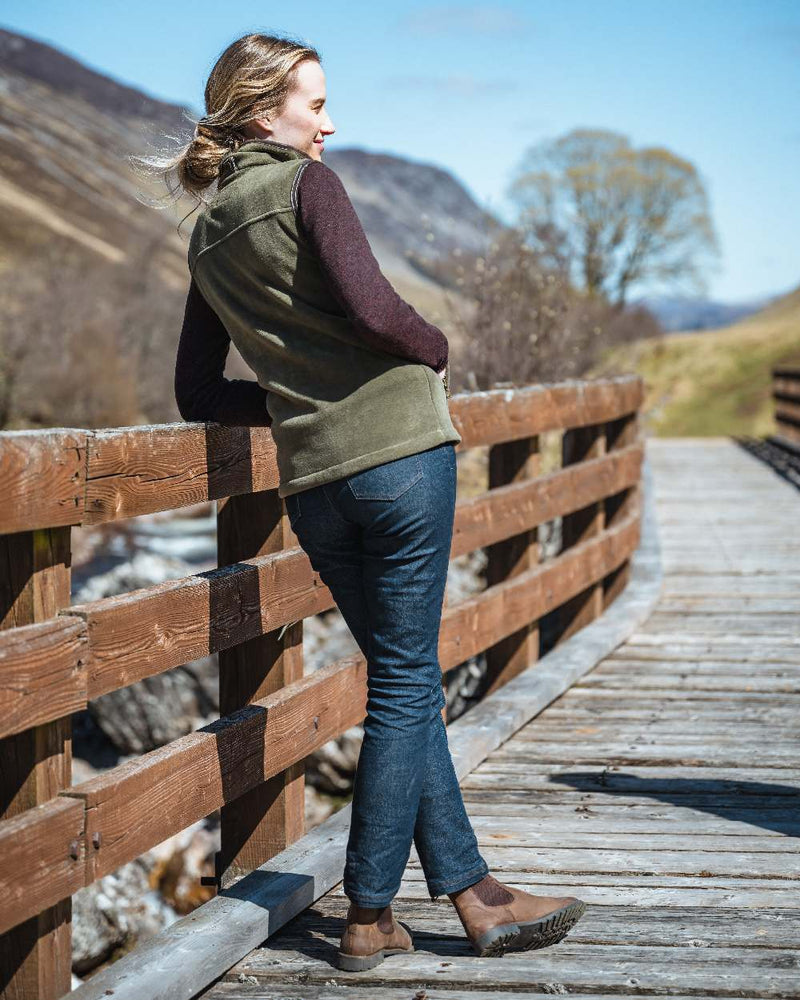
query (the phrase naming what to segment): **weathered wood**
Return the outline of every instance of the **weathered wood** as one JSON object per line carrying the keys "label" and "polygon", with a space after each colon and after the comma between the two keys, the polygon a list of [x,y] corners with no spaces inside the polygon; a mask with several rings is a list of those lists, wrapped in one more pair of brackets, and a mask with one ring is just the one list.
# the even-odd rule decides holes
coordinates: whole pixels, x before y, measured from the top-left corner
{"label": "weathered wood", "polygon": [[[4,432],[0,436],[1,498],[0,532],[5,533],[53,526],[102,523],[247,493],[277,489],[278,479],[274,442],[269,428],[183,422],[168,424],[95,430],[74,429]],[[566,382],[454,395],[449,404],[453,419],[463,438],[460,449],[534,436],[539,432],[615,420],[640,408],[643,397],[643,381],[639,376],[628,375],[588,382]]]}
{"label": "weathered wood", "polygon": [[[302,550],[296,547],[243,559],[223,568],[70,607],[69,614],[85,619],[89,643],[87,652],[88,696],[89,700],[197,658],[247,643],[284,625],[331,608],[335,602]],[[533,529],[542,522],[637,479],[641,470],[641,449],[637,448],[531,481],[513,483],[492,491],[493,496],[476,498],[457,504],[451,558]],[[624,519],[614,526],[624,528],[631,519]]]}
{"label": "weathered wood", "polygon": [[61,794],[84,800],[87,812],[87,837],[101,835],[101,847],[88,856],[87,884],[174,834],[302,760],[308,754],[364,717],[366,709],[366,662],[359,654],[319,669],[312,674],[216,722],[75,786]]}
{"label": "weathered wood", "polygon": [[269,427],[243,427],[191,422],[98,430],[89,435],[84,524],[97,524],[181,507],[200,502],[278,488],[278,478],[274,441]]}
{"label": "weathered wood", "polygon": [[[362,992],[372,1000],[453,1000],[454,996],[466,996],[471,1000],[495,1000],[507,994],[499,994],[493,990],[469,989],[468,994],[462,989],[455,993],[450,988],[426,985],[423,989],[414,984],[399,994],[397,986],[381,987],[369,982],[365,992],[355,986],[345,986],[337,981],[336,985],[324,985],[310,984],[306,976],[302,981],[302,999],[299,994],[297,982],[289,985],[269,983],[269,1000],[348,1000]],[[242,982],[219,982],[215,987],[215,996],[222,1000],[264,1000],[264,986],[258,982],[248,982],[244,976]],[[718,994],[696,993],[690,995],[671,991],[669,995],[674,1000],[727,1000]],[[618,1000],[619,994],[583,992],[580,1000]],[[532,995],[526,992],[514,994],[514,1000]]]}
{"label": "weathered wood", "polygon": [[87,674],[85,662],[86,632],[85,624],[80,618],[65,616],[30,625],[0,630],[0,738],[12,735],[83,709],[87,706]]}
{"label": "weathered wood", "polygon": [[526,780],[531,791],[539,789],[578,788],[584,790],[605,790],[609,794],[617,790],[628,793],[656,792],[660,790],[670,794],[724,793],[733,789],[744,796],[764,794],[767,786],[773,788],[772,795],[800,800],[800,790],[797,785],[800,768],[749,767],[743,775],[742,769],[696,765],[667,767],[630,765],[624,767],[583,764],[578,772],[569,764],[538,765],[527,763],[516,764],[510,761],[496,762],[487,761],[477,770],[468,775],[464,782],[464,787],[522,787]]}
{"label": "weathered wood", "polygon": [[[496,690],[524,670],[539,657],[539,622],[535,620],[528,622],[519,630],[486,649],[486,674],[482,688],[482,695]],[[490,446],[488,458],[488,483],[490,492],[501,486],[536,478],[541,466],[538,436]],[[525,571],[539,563],[538,531],[531,529],[489,546],[487,550],[486,583],[491,586]]]}
{"label": "weathered wood", "polygon": [[86,432],[79,429],[56,429],[4,431],[0,434],[0,535],[11,533],[80,524],[83,518],[84,505]]}
{"label": "weathered wood", "polygon": [[[723,908],[698,902],[693,905],[681,905],[661,906],[618,904],[609,901],[606,905],[590,907],[570,934],[570,942],[598,943],[623,940],[630,944],[670,944],[687,946],[691,940],[703,939],[705,946],[779,947],[790,948],[797,945],[797,937],[782,907],[747,908],[740,905]],[[464,935],[456,911],[446,900],[435,902],[404,896],[398,906],[399,917],[411,924],[415,939],[423,949],[435,947],[435,938],[460,938]],[[336,930],[343,922],[340,897],[332,892],[322,898],[285,928],[281,936],[281,945],[314,934],[336,942]]]}
{"label": "weathered wood", "polygon": [[[23,923],[29,932],[35,930],[38,914],[61,903],[84,886],[86,841],[84,837],[84,811],[80,802],[56,797],[45,803],[29,809],[0,823],[0,935]],[[3,947],[14,948],[13,935],[2,938]],[[35,865],[30,864],[33,857],[36,861]]]}
{"label": "weathered wood", "polygon": [[[220,887],[225,888],[242,875],[252,871],[303,835],[304,829],[304,766],[301,758],[285,770],[255,785],[238,798],[227,798],[221,809],[221,849],[216,858],[216,876]],[[220,652],[220,715],[228,716],[303,678],[303,627],[302,620],[279,632],[273,631]],[[254,558],[284,549],[288,541],[284,527],[287,520],[283,502],[274,491],[227,498],[218,503],[217,529],[218,563],[228,567],[241,559]],[[254,594],[253,601],[260,605],[259,594]],[[212,621],[217,617],[212,607]]]}
{"label": "weathered wood", "polygon": [[[0,980],[4,998],[31,997],[53,1000],[69,990],[71,982],[71,891],[75,883],[75,868],[65,861],[65,867],[56,863],[51,838],[64,833],[64,823],[58,823],[50,834],[46,829],[49,818],[67,816],[74,824],[74,812],[62,814],[57,807],[43,815],[45,832],[37,838],[45,848],[47,867],[36,880],[39,896],[57,900],[36,915],[22,921],[0,937]],[[0,562],[6,569],[0,580],[0,630],[44,622],[70,603],[70,527],[61,526],[0,535]],[[71,717],[66,715],[5,737],[0,743],[0,819],[7,821],[48,803],[71,783],[72,747]],[[32,880],[30,863],[13,870],[5,869],[13,882]],[[77,841],[62,842],[62,849],[66,855],[68,842],[76,861],[86,849],[83,830]],[[56,473],[57,484],[64,485],[64,474],[75,468],[70,457]],[[62,899],[55,896],[58,886],[69,889]],[[51,887],[42,886],[42,876],[53,880]],[[9,896],[14,896],[14,886],[9,886]],[[42,827],[33,826],[38,834]]]}
{"label": "weathered wood", "polygon": [[[595,582],[559,607],[557,615],[557,642],[561,642],[601,615],[604,605],[604,595],[603,580]],[[606,454],[605,424],[598,424],[564,431],[562,438],[562,467],[584,462]],[[561,540],[562,550],[566,550],[583,540],[600,535],[606,523],[604,501],[597,501],[563,517],[561,528]]]}
{"label": "weathered wood", "polygon": [[568,429],[614,420],[640,408],[644,395],[644,383],[640,376],[623,375],[618,377],[580,382],[567,381],[554,385],[540,384],[511,389],[501,389],[455,395],[450,402],[451,417],[463,439],[460,448],[472,447],[531,437],[546,431]]}
{"label": "weathered wood", "polygon": [[71,1000],[105,1000],[111,994],[115,1000],[174,1000],[191,998],[335,884],[341,880],[344,863],[342,850],[330,850],[329,845],[346,837],[350,815],[349,804],[260,868],[246,875],[186,916],[174,922],[159,934],[141,943],[137,948],[94,976],[70,994]]}
{"label": "weathered wood", "polygon": [[[532,993],[565,993],[609,992],[639,995],[708,992],[720,997],[796,998],[797,973],[795,948],[769,949],[738,947],[683,947],[678,961],[675,946],[584,943],[572,945],[567,940],[536,953],[509,953],[500,960],[475,960],[466,941],[439,941],[432,947],[407,955],[392,956],[391,981],[395,988],[406,987],[411,998],[419,982],[430,983],[467,997],[472,989],[492,989],[497,997],[505,993],[515,998]],[[368,997],[370,988],[387,979],[386,964],[364,972],[346,973],[331,967],[332,946],[310,939],[301,952],[274,946],[257,949],[231,969],[227,975],[235,980],[239,975],[256,977],[264,997],[268,997],[272,980],[319,985],[332,982],[360,988]]]}

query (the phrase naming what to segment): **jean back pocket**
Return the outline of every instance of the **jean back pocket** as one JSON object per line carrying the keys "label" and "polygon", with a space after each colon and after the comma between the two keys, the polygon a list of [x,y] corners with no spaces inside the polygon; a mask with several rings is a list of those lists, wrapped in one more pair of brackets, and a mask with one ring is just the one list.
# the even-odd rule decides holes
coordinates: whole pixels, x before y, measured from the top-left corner
{"label": "jean back pocket", "polygon": [[348,487],[357,499],[372,500],[395,500],[423,477],[424,472],[419,454],[415,453],[370,468],[347,476]]}

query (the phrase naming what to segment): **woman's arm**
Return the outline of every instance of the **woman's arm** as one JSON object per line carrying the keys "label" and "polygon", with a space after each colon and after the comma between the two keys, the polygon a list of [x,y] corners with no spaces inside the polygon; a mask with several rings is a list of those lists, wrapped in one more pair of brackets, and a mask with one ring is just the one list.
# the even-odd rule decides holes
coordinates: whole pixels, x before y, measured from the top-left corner
{"label": "woman's arm", "polygon": [[448,339],[439,328],[423,319],[397,292],[382,273],[349,197],[338,175],[324,163],[315,160],[303,167],[297,187],[297,203],[298,217],[303,234],[321,261],[333,293],[359,333],[371,346],[425,364],[439,372],[447,365],[449,353]]}
{"label": "woman's arm", "polygon": [[223,375],[230,346],[230,338],[222,322],[203,296],[192,277],[188,293],[182,329],[177,352],[174,381],[174,392],[180,415],[187,421],[212,421],[231,425],[254,426],[268,426],[273,422],[266,408],[267,391],[255,381],[242,379],[227,380]]}

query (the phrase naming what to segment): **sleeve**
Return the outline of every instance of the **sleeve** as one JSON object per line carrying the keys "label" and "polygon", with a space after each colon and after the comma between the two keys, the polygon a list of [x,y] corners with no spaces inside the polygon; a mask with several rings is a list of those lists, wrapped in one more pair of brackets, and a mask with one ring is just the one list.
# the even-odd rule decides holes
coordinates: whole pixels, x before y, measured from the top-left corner
{"label": "sleeve", "polygon": [[180,415],[187,421],[213,421],[225,424],[245,426],[268,426],[273,422],[266,408],[267,391],[257,381],[241,379],[227,380],[223,375],[231,341],[225,326],[207,302],[192,277],[188,293],[176,360],[174,379],[174,392]]}
{"label": "sleeve", "polygon": [[322,161],[313,161],[303,167],[297,187],[297,212],[302,233],[320,261],[334,295],[358,332],[368,344],[379,349],[429,366],[438,372],[448,363],[449,343],[444,333],[417,313],[396,291],[381,271],[356,212],[338,175]]}

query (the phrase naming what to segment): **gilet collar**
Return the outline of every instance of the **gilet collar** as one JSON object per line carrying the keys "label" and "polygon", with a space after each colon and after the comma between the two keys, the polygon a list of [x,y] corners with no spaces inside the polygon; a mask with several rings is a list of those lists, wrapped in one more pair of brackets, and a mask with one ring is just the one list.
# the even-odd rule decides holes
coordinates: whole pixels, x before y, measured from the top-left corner
{"label": "gilet collar", "polygon": [[252,166],[269,164],[294,159],[312,159],[309,155],[295,147],[272,139],[253,139],[247,141],[234,150],[226,154],[220,163],[218,183],[218,187],[223,186],[240,172]]}

